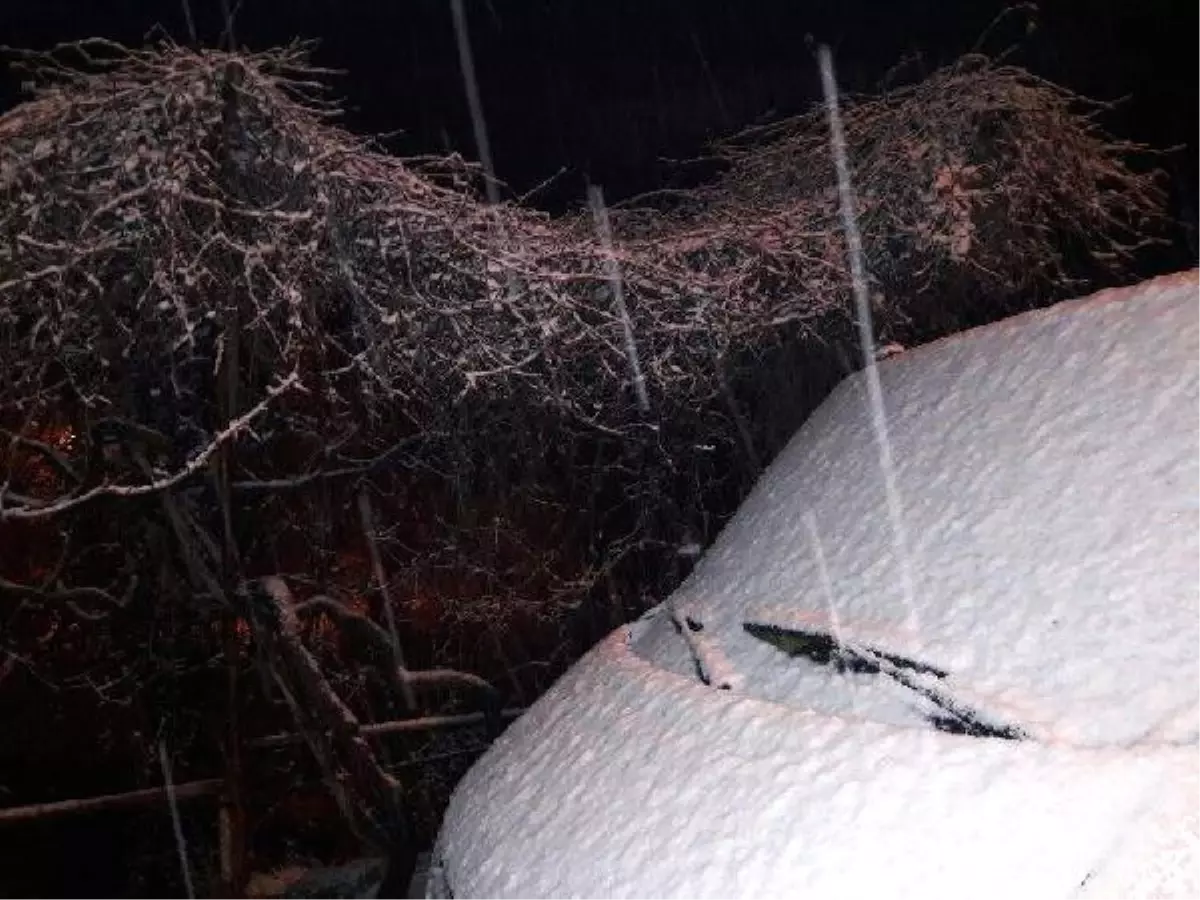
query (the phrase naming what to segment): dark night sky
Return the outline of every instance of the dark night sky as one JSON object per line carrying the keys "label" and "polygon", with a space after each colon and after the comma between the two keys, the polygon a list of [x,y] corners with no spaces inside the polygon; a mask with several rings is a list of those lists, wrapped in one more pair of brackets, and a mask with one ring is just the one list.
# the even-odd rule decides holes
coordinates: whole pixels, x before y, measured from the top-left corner
{"label": "dark night sky", "polygon": [[[868,89],[904,54],[919,50],[930,66],[948,61],[970,49],[1007,0],[465,0],[497,173],[520,194],[566,166],[567,174],[534,200],[553,209],[582,198],[584,175],[604,185],[611,199],[687,178],[687,170],[661,161],[700,156],[706,139],[739,128],[772,113],[797,112],[816,96],[817,74],[804,42],[806,33],[834,45],[844,89]],[[257,49],[298,37],[321,39],[318,62],[348,71],[335,87],[347,99],[349,126],[364,132],[404,131],[389,146],[404,153],[438,152],[451,148],[476,157],[456,52],[449,0],[229,0],[237,9],[235,38]],[[1130,94],[1130,103],[1106,123],[1121,136],[1158,146],[1187,145],[1172,161],[1176,214],[1194,216],[1197,181],[1197,35],[1200,24],[1197,0],[1060,0],[1042,4],[1032,36],[1023,37],[1023,20],[1015,17],[997,31],[987,48],[998,51],[1022,40],[1017,61],[1078,91],[1107,100]],[[157,23],[182,42],[186,37],[181,0],[8,0],[0,5],[0,43],[38,48],[91,34],[136,44]],[[214,43],[221,31],[220,0],[190,0],[202,42]],[[0,87],[0,109],[16,102],[16,83],[11,77]]]}

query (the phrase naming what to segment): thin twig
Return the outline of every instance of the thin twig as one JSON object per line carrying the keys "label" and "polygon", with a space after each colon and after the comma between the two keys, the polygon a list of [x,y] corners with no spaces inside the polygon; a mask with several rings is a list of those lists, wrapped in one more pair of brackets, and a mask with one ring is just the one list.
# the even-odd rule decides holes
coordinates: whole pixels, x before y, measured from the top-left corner
{"label": "thin twig", "polygon": [[[362,725],[359,733],[373,737],[389,734],[405,733],[482,725],[487,724],[487,717],[485,713],[478,712],[458,715],[428,716],[415,719],[406,719]],[[263,749],[281,747],[303,742],[303,736],[296,734],[283,733],[265,736],[246,743],[248,748]],[[525,710],[521,707],[510,707],[501,711],[500,716],[504,721],[518,718]]]}
{"label": "thin twig", "polygon": [[416,711],[417,707],[415,692],[409,678],[409,672],[404,660],[389,589],[376,536],[372,506],[365,486],[358,493],[358,506],[362,527],[366,538],[373,571],[380,593],[385,618],[387,622],[394,665],[399,681],[401,695],[406,711],[411,713]]}
{"label": "thin twig", "polygon": [[[181,468],[169,476],[141,485],[100,485],[82,494],[36,506],[15,508],[0,506],[0,521],[47,519],[102,497],[132,498],[163,492],[177,485],[200,472],[227,441],[234,439],[249,428],[252,423],[266,411],[273,400],[288,390],[300,386],[299,373],[293,372],[277,385],[268,388],[267,396],[246,413],[231,422]],[[0,505],[4,498],[0,493]]]}

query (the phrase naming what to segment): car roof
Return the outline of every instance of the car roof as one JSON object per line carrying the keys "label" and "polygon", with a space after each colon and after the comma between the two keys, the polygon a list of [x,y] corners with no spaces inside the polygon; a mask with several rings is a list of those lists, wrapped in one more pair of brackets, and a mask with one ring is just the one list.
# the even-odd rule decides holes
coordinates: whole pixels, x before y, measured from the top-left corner
{"label": "car roof", "polygon": [[[847,378],[789,442],[669,604],[686,609],[713,648],[723,649],[743,691],[769,685],[785,658],[752,647],[747,622],[828,634],[939,667],[955,696],[1024,725],[1040,739],[1082,746],[1195,742],[1200,681],[1200,434],[1198,430],[1198,274],[1191,271],[1031,312],[902,353],[878,365],[892,466],[884,471],[863,372]],[[677,638],[670,616],[650,623],[635,643],[648,659]]]}

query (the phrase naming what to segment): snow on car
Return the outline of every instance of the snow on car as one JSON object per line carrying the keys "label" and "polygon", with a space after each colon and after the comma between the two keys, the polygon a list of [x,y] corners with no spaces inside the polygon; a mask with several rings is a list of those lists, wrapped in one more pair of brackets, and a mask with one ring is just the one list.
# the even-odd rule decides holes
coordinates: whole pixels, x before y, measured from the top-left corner
{"label": "snow on car", "polygon": [[1198,431],[1198,275],[1193,271],[1033,312],[892,356],[879,365],[895,471],[883,471],[861,373],[846,380],[795,435],[685,582],[667,601],[596,646],[495,743],[463,780],[452,798],[434,854],[430,896],[542,897],[985,896],[1200,896],[1200,756],[1200,435]]}

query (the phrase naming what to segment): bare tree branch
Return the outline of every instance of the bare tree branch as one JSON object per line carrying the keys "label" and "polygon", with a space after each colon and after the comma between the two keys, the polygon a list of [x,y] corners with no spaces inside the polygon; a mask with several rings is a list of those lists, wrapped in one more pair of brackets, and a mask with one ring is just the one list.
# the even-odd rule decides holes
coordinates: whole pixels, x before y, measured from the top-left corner
{"label": "bare tree branch", "polygon": [[234,439],[250,428],[252,422],[266,411],[272,400],[290,389],[301,387],[298,373],[293,372],[277,385],[268,388],[267,396],[246,413],[231,422],[181,468],[168,476],[159,478],[147,484],[133,485],[100,485],[81,494],[34,506],[8,507],[3,505],[4,495],[0,493],[0,520],[29,520],[50,518],[102,497],[134,498],[162,492],[174,487],[202,470],[225,443]]}

